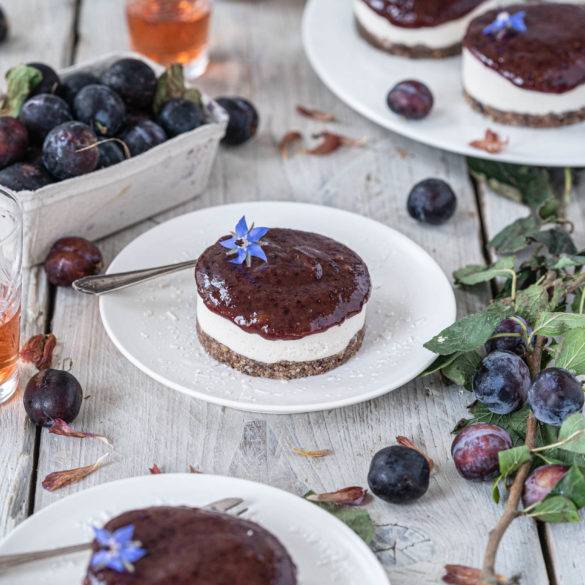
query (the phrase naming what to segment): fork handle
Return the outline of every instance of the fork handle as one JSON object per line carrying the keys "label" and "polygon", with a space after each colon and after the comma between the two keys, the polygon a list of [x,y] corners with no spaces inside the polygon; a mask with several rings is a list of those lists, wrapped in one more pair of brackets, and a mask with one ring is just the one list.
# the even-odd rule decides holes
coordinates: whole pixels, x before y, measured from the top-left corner
{"label": "fork handle", "polygon": [[81,278],[73,282],[73,288],[77,291],[88,294],[97,295],[108,293],[135,285],[165,275],[191,268],[196,265],[197,259],[184,262],[163,266],[120,273],[89,276]]}
{"label": "fork handle", "polygon": [[41,551],[4,555],[0,556],[0,571],[23,564],[36,561],[75,553],[91,549],[92,543],[85,543],[64,547]]}

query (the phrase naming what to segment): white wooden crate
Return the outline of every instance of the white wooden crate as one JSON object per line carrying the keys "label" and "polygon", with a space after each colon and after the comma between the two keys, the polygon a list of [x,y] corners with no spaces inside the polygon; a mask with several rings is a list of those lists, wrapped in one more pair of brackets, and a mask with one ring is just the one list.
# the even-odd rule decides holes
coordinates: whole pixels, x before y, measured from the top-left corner
{"label": "white wooden crate", "polygon": [[[49,185],[35,191],[20,191],[15,194],[24,209],[24,266],[29,266],[43,261],[52,243],[63,236],[77,235],[92,240],[101,238],[200,195],[206,188],[219,143],[225,132],[228,117],[224,110],[204,95],[204,102],[208,112],[209,123],[187,133],[182,134],[144,153],[116,165],[78,177]],[[60,75],[83,70],[99,73],[115,61],[124,57],[138,58],[146,62],[159,74],[163,71],[161,66],[137,54],[131,53],[108,54],[91,62],[61,70]]]}

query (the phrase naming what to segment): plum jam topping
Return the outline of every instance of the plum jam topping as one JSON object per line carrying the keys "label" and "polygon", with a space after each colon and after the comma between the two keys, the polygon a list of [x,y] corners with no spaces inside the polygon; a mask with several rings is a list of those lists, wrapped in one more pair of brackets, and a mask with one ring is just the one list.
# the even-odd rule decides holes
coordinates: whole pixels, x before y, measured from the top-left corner
{"label": "plum jam topping", "polygon": [[513,14],[521,10],[527,12],[524,19],[527,31],[521,32],[510,31],[502,36],[487,34],[483,30],[496,19],[500,10],[492,10],[473,20],[463,41],[464,47],[474,54],[484,65],[494,70],[514,84],[524,89],[542,92],[560,94],[571,90],[585,82],[585,7],[577,5],[555,4],[518,4],[506,7],[506,11]]}
{"label": "plum jam topping", "polygon": [[443,0],[439,2],[435,0],[363,0],[369,7],[380,15],[386,18],[394,25],[405,28],[412,28],[431,27],[464,17],[484,2],[486,0]]}
{"label": "plum jam topping", "polygon": [[317,234],[288,229],[272,228],[262,240],[262,247],[268,258],[268,263],[254,259],[251,267],[229,263],[225,249],[217,243],[208,248],[200,257],[195,270],[197,289],[205,304],[210,310],[230,320],[247,332],[256,333],[267,339],[296,339],[325,330],[360,312],[369,298],[371,286],[367,267],[361,258],[347,247],[329,238]]}

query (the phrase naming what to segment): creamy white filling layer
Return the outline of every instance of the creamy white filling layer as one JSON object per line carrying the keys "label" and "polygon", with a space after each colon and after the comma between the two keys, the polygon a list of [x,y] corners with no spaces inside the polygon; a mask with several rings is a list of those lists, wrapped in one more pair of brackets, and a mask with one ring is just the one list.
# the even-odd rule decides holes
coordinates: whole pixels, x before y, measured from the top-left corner
{"label": "creamy white filling layer", "polygon": [[502,111],[509,112],[536,115],[546,115],[552,113],[558,114],[578,110],[585,107],[585,84],[561,94],[540,92],[532,90],[524,89],[514,84],[492,69],[485,65],[468,50],[464,48],[463,53],[463,85],[468,94],[482,104]]}
{"label": "creamy white filling layer", "polygon": [[373,10],[362,0],[354,0],[354,12],[357,19],[367,32],[381,41],[413,47],[419,45],[434,49],[449,47],[460,42],[463,38],[469,22],[482,13],[499,5],[499,0],[490,0],[482,4],[470,13],[461,18],[433,27],[409,28],[396,26]]}
{"label": "creamy white filling layer", "polygon": [[309,335],[297,340],[268,340],[255,333],[248,333],[229,320],[208,309],[201,297],[197,294],[197,320],[200,327],[205,333],[231,350],[250,359],[264,363],[272,364],[280,361],[301,362],[311,361],[333,356],[343,351],[352,339],[364,326],[366,313],[366,304],[362,309],[360,313],[349,318],[339,325],[330,328],[322,332]]}

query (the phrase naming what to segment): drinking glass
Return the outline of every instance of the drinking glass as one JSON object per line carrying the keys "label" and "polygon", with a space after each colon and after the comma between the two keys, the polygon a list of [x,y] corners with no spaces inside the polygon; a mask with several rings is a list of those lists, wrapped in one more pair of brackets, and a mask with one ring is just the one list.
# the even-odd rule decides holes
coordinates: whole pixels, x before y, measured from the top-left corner
{"label": "drinking glass", "polygon": [[14,393],[18,386],[18,361],[20,334],[21,291],[22,247],[22,212],[18,201],[10,194],[0,188],[0,404],[8,400]]}
{"label": "drinking glass", "polygon": [[166,65],[174,63],[184,64],[186,78],[193,79],[204,73],[209,63],[208,50],[209,29],[212,6],[212,0],[126,0],[126,13],[132,48],[155,61]]}

